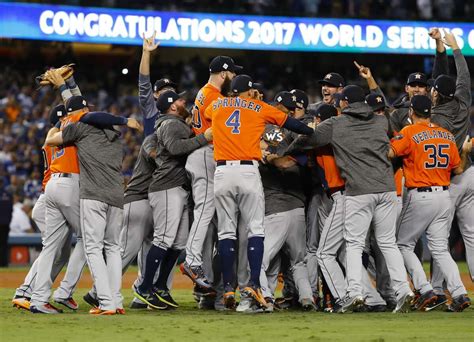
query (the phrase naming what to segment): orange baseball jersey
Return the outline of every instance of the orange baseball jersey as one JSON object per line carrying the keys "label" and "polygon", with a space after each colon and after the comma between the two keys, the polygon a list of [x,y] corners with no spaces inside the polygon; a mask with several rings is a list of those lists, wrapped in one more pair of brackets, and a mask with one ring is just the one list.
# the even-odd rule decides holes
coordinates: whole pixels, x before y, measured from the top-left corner
{"label": "orange baseball jersey", "polygon": [[394,178],[396,189],[397,196],[401,196],[402,195],[403,181],[403,170],[404,169],[400,168],[394,173]]}
{"label": "orange baseball jersey", "polygon": [[271,106],[260,100],[250,98],[246,99],[238,97],[225,97],[215,101],[210,105],[206,111],[206,116],[212,118],[212,127],[214,146],[214,156],[215,160],[260,160],[262,157],[260,147],[260,140],[265,128],[265,124],[273,124],[281,127],[287,121],[287,115],[281,111]]}
{"label": "orange baseball jersey", "polygon": [[[77,148],[74,146],[69,146],[65,147],[59,146],[53,148],[52,156],[51,161],[51,173],[73,173],[80,174],[79,162],[77,154]],[[62,130],[68,125],[72,123],[78,122],[85,113],[77,113],[79,114],[70,115],[65,118],[61,121],[61,125],[60,129]]]}
{"label": "orange baseball jersey", "polygon": [[345,185],[345,181],[341,178],[339,169],[338,169],[335,158],[333,152],[332,147],[328,145],[316,149],[316,160],[319,165],[324,171],[325,179],[327,183],[327,187],[330,189],[343,187]]}
{"label": "orange baseball jersey", "polygon": [[52,155],[53,147],[47,146],[46,145],[42,147],[42,152],[44,165],[44,169],[42,185],[42,191],[44,192],[46,185],[49,180],[51,176],[51,172],[50,168]]}
{"label": "orange baseball jersey", "polygon": [[403,164],[403,171],[405,178],[405,184],[407,188],[423,187],[428,186],[446,186],[450,184],[450,180],[451,170],[459,165],[460,161],[460,157],[456,145],[454,136],[448,131],[440,127],[433,124],[426,124],[419,123],[407,126],[402,129],[399,136],[393,138],[391,144],[393,150],[397,156],[404,157]]}
{"label": "orange baseball jersey", "polygon": [[209,105],[218,98],[222,98],[220,91],[214,86],[208,83],[201,88],[196,97],[192,111],[192,127],[195,135],[202,134],[211,126],[211,118],[206,118],[204,114]]}

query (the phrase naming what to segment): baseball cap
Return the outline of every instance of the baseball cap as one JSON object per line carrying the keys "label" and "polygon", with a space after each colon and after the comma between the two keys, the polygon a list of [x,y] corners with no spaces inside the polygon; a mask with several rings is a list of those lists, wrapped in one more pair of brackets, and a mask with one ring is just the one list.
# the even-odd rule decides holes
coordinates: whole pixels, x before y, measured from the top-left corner
{"label": "baseball cap", "polygon": [[88,107],[88,104],[86,100],[81,96],[73,96],[67,100],[66,105],[66,110],[68,113]]}
{"label": "baseball cap", "polygon": [[338,73],[332,72],[327,74],[326,74],[324,78],[323,79],[318,81],[319,84],[324,84],[335,87],[343,87],[345,86],[345,82],[344,78]]}
{"label": "baseball cap", "polygon": [[375,111],[384,110],[386,106],[384,98],[380,95],[375,93],[368,94],[365,98],[366,103]]}
{"label": "baseball cap", "polygon": [[49,118],[50,124],[54,126],[58,122],[60,118],[66,116],[66,109],[64,105],[61,104],[56,106],[50,111],[49,116]]}
{"label": "baseball cap", "polygon": [[231,83],[231,89],[232,93],[237,94],[253,89],[260,87],[259,83],[254,83],[252,79],[249,75],[239,75],[235,77],[234,77]]}
{"label": "baseball cap", "polygon": [[274,103],[281,104],[285,107],[290,110],[294,110],[298,105],[296,101],[296,95],[295,95],[290,92],[286,91],[282,91],[278,93],[277,93],[274,98]]}
{"label": "baseball cap", "polygon": [[361,87],[354,85],[347,85],[342,91],[342,100],[348,101],[350,103],[360,102],[364,102],[365,100],[365,95],[364,91]]}
{"label": "baseball cap", "polygon": [[156,102],[157,109],[162,113],[166,112],[169,108],[174,102],[182,97],[182,94],[179,94],[172,90],[168,90],[164,92],[158,97],[158,98]]}
{"label": "baseball cap", "polygon": [[155,92],[156,92],[164,88],[165,87],[171,87],[175,89],[177,88],[177,84],[173,82],[167,78],[163,78],[158,80],[154,83],[153,90]]}
{"label": "baseball cap", "polygon": [[429,117],[431,113],[431,109],[432,103],[429,97],[422,95],[417,95],[413,96],[410,102],[410,108],[411,108],[418,114],[419,114],[424,117]]}
{"label": "baseball cap", "polygon": [[411,73],[408,77],[406,84],[409,85],[418,84],[426,86],[428,85],[428,80],[427,76],[423,73],[419,72],[414,72],[416,73]]}
{"label": "baseball cap", "polygon": [[320,118],[321,122],[326,120],[330,118],[330,117],[337,116],[337,109],[332,105],[327,104],[323,104],[319,106],[316,113],[316,117],[319,118]]}
{"label": "baseball cap", "polygon": [[447,75],[440,75],[435,79],[434,84],[434,89],[438,91],[441,95],[451,98],[453,98],[456,90],[456,84],[455,80],[451,77]]}
{"label": "baseball cap", "polygon": [[296,96],[296,101],[299,108],[303,108],[305,109],[308,107],[309,103],[309,99],[307,94],[303,91],[299,89],[294,89],[289,92]]}
{"label": "baseball cap", "polygon": [[259,91],[259,92],[263,94],[264,92],[264,87],[262,83],[253,83],[253,88]]}
{"label": "baseball cap", "polygon": [[334,93],[332,96],[334,100],[334,105],[336,108],[340,108],[340,101],[341,101],[343,97],[342,93]]}
{"label": "baseball cap", "polygon": [[216,56],[211,62],[209,66],[209,69],[210,73],[215,73],[223,71],[237,72],[243,69],[243,67],[235,64],[234,60],[230,57],[226,56]]}

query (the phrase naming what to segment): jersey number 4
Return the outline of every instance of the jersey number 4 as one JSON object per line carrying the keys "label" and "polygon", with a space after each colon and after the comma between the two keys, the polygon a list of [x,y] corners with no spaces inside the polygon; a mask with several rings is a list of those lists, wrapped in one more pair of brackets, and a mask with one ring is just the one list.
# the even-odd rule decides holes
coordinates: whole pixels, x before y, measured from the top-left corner
{"label": "jersey number 4", "polygon": [[429,152],[428,156],[429,160],[424,163],[425,169],[442,168],[447,168],[449,164],[449,156],[448,152],[449,152],[450,145],[446,144],[440,144],[436,145],[432,144],[424,145],[424,151]]}
{"label": "jersey number 4", "polygon": [[240,124],[241,126],[240,119],[240,110],[235,110],[228,118],[225,123],[227,127],[231,127],[232,129],[231,133],[234,134],[240,134]]}

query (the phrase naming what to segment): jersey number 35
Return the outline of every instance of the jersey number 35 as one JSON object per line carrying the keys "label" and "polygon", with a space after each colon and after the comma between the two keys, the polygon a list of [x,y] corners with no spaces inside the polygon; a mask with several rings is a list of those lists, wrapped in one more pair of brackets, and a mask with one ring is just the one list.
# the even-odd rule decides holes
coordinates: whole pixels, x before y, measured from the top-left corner
{"label": "jersey number 35", "polygon": [[424,164],[425,169],[442,168],[447,168],[449,164],[449,152],[450,144],[440,144],[436,145],[432,144],[428,144],[424,146],[424,151],[429,153],[428,156],[429,159]]}

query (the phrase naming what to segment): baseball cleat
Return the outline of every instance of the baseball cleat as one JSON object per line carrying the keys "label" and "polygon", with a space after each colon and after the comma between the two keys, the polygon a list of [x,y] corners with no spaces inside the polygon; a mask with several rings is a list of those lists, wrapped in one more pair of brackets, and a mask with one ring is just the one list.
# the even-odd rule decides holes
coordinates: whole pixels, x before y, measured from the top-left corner
{"label": "baseball cleat", "polygon": [[99,307],[99,301],[95,298],[90,295],[90,293],[87,293],[87,294],[83,296],[83,300],[88,304],[93,307]]}
{"label": "baseball cleat", "polygon": [[133,286],[133,293],[135,297],[148,305],[148,308],[154,309],[163,310],[167,308],[167,304],[166,304],[159,299],[154,293],[150,292],[141,292],[137,287]]}
{"label": "baseball cleat", "polygon": [[293,297],[279,297],[274,301],[274,305],[276,309],[283,310],[287,310],[292,308],[293,306]]}
{"label": "baseball cleat", "polygon": [[312,299],[308,298],[303,298],[300,303],[303,310],[304,311],[317,311],[317,307],[316,306],[313,302]]}
{"label": "baseball cleat", "polygon": [[34,313],[53,314],[59,314],[64,312],[62,310],[55,307],[49,303],[46,303],[46,304],[30,306],[30,312]]}
{"label": "baseball cleat", "polygon": [[398,300],[397,299],[397,304],[396,308],[393,311],[393,313],[407,313],[410,309],[411,306],[414,301],[415,298],[415,294],[410,291],[405,294]]}
{"label": "baseball cleat", "polygon": [[378,312],[376,313],[382,312],[386,312],[387,310],[387,306],[382,304],[378,304],[380,305],[364,305],[365,311],[366,312]]}
{"label": "baseball cleat", "polygon": [[413,303],[412,308],[413,310],[426,311],[426,307],[431,306],[437,301],[437,297],[434,292],[431,290],[419,296],[417,300]]}
{"label": "baseball cleat", "polygon": [[54,299],[54,301],[55,303],[63,305],[68,308],[75,311],[78,310],[78,305],[72,297],[65,299]]}
{"label": "baseball cleat", "polygon": [[217,293],[212,287],[210,288],[204,288],[196,284],[195,283],[193,290],[193,294],[198,300],[194,299],[198,302],[200,298],[201,297],[216,297]]}
{"label": "baseball cleat", "polygon": [[469,307],[471,305],[471,301],[469,297],[466,295],[461,295],[452,299],[452,302],[448,307],[447,311],[452,312],[461,312],[465,309]]}
{"label": "baseball cleat", "polygon": [[146,309],[148,305],[147,304],[142,302],[135,298],[136,300],[135,302],[135,300],[131,302],[129,307],[132,309]]}
{"label": "baseball cleat", "polygon": [[438,294],[435,302],[430,304],[425,307],[425,311],[430,311],[438,309],[441,309],[444,305],[446,308],[447,301],[448,303],[447,296],[443,294]]}
{"label": "baseball cleat", "polygon": [[246,312],[250,310],[251,310],[252,302],[252,298],[247,295],[246,293],[242,293],[240,297],[240,301],[236,309],[237,312]]}
{"label": "baseball cleat", "polygon": [[225,292],[223,296],[224,304],[227,309],[234,310],[236,307],[235,292],[233,291],[227,291],[229,292]]}
{"label": "baseball cleat", "polygon": [[[207,297],[201,297],[198,303],[198,308],[204,310],[215,310],[215,302],[216,302],[215,298]],[[222,305],[224,305],[223,303]]]}
{"label": "baseball cleat", "polygon": [[94,315],[114,315],[117,313],[116,310],[103,310],[99,308],[95,307],[96,308],[92,308],[89,310],[89,314]]}
{"label": "baseball cleat", "polygon": [[250,296],[255,300],[263,307],[267,307],[267,304],[263,295],[260,288],[248,286],[244,288],[242,292],[245,293]]}
{"label": "baseball cleat", "polygon": [[364,301],[365,301],[363,297],[359,295],[351,297],[347,294],[341,301],[339,304],[340,306],[335,312],[341,313],[350,312],[354,311],[354,309],[356,310],[360,307],[364,305]]}
{"label": "baseball cleat", "polygon": [[153,289],[154,293],[158,298],[160,301],[166,304],[171,307],[176,308],[180,307],[179,306],[179,305],[171,296],[169,291],[167,290],[163,290]]}
{"label": "baseball cleat", "polygon": [[126,312],[125,311],[123,308],[120,308],[116,309],[116,314],[121,315],[125,315]]}
{"label": "baseball cleat", "polygon": [[188,262],[183,262],[180,266],[180,270],[182,274],[187,276],[197,285],[203,288],[210,289],[212,286],[206,277],[204,273],[204,271],[201,266],[199,266],[193,267],[186,263]]}
{"label": "baseball cleat", "polygon": [[15,307],[19,309],[30,310],[30,300],[28,299],[29,298],[16,296],[12,301],[13,307]]}

